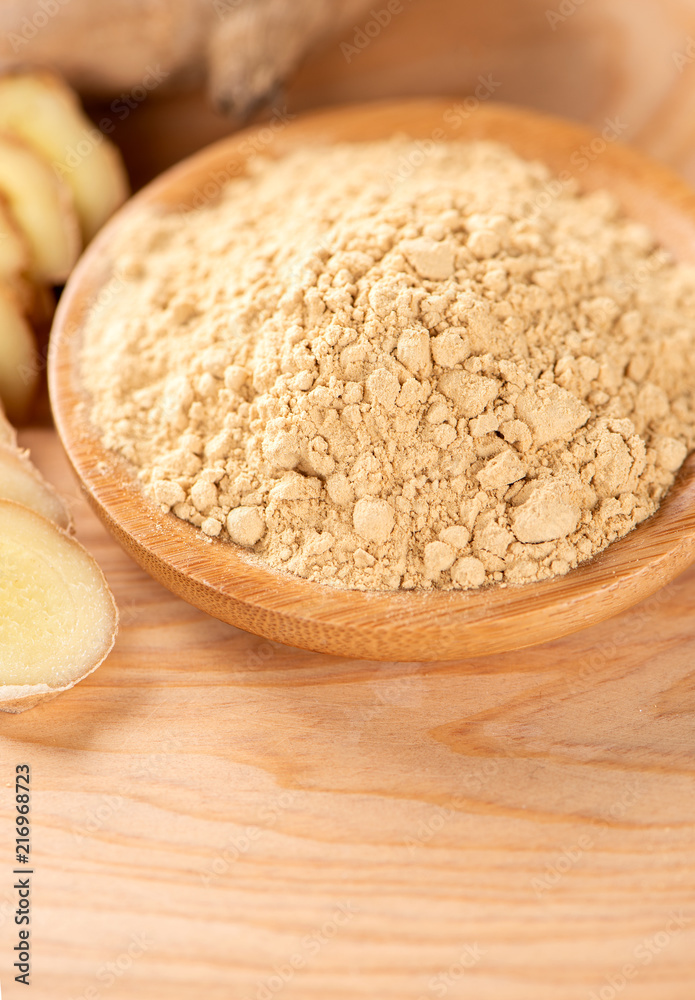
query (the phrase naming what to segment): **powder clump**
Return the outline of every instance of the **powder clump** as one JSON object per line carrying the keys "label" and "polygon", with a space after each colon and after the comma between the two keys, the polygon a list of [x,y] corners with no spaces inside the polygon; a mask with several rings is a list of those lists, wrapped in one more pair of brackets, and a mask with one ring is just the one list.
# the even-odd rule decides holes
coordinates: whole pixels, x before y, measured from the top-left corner
{"label": "powder clump", "polygon": [[407,139],[383,142],[302,149],[275,161],[258,158],[209,207],[137,219],[114,252],[115,291],[100,296],[85,329],[81,371],[104,442],[132,464],[145,490],[163,509],[193,524],[216,544],[233,542],[272,567],[331,585],[363,589],[476,588],[486,583],[524,583],[568,572],[654,513],[695,440],[695,381],[690,371],[695,343],[695,271],[671,262],[644,227],[622,216],[611,195],[582,194],[569,185],[547,203],[548,170],[492,143],[441,143],[418,169],[401,179],[397,168],[414,148]]}

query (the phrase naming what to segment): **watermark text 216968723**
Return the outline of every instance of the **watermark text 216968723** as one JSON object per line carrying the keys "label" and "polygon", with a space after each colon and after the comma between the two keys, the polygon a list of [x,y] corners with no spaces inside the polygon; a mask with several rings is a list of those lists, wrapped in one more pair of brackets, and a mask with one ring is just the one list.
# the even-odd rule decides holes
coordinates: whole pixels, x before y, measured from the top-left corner
{"label": "watermark text 216968723", "polygon": [[[30,883],[33,870],[27,867],[16,867],[13,871],[15,878],[13,887],[17,892],[17,905],[14,922],[18,929],[18,940],[14,947],[17,961],[13,962],[18,972],[14,979],[26,985],[30,984],[30,895]],[[30,766],[26,764],[18,764],[15,770],[15,800],[16,816],[15,861],[17,866],[28,866],[31,844],[30,837]]]}
{"label": "watermark text 216968723", "polygon": [[19,764],[16,768],[15,788],[16,808],[17,813],[16,820],[16,844],[15,848],[16,860],[17,864],[28,864],[30,849],[29,824],[30,800],[30,766],[26,764]]}

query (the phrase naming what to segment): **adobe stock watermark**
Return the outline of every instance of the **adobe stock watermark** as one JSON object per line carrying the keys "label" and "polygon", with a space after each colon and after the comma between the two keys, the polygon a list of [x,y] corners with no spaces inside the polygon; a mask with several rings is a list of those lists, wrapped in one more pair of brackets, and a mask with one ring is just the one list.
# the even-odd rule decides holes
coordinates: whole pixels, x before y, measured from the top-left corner
{"label": "adobe stock watermark", "polygon": [[299,805],[306,793],[302,791],[285,791],[280,794],[275,802],[263,806],[260,811],[260,818],[265,826],[248,825],[239,833],[232,836],[225,847],[200,873],[201,881],[206,887],[229,872],[233,865],[244,855],[250,851],[253,845],[275,826],[282,815],[290,809]]}
{"label": "adobe stock watermark", "polygon": [[18,26],[18,30],[14,32],[8,32],[7,38],[14,54],[17,54],[36,37],[49,22],[60,13],[61,9],[69,4],[70,0],[38,0],[34,13],[24,16]]}
{"label": "adobe stock watermark", "polygon": [[415,834],[406,838],[405,843],[411,855],[416,853],[419,849],[428,843],[445,828],[448,823],[459,815],[456,807],[465,808],[465,801],[456,797],[451,800],[451,807],[437,806],[428,819],[419,821]]}
{"label": "adobe stock watermark", "polygon": [[604,119],[604,126],[600,133],[587,142],[579,146],[570,154],[568,167],[548,179],[540,192],[533,200],[525,216],[528,219],[536,219],[550,204],[573,186],[578,176],[586,172],[595,161],[605,153],[608,148],[625,134],[630,126],[618,116]]}
{"label": "adobe stock watermark", "polygon": [[478,75],[473,92],[461,101],[456,103],[446,110],[443,116],[444,122],[452,129],[458,129],[475,114],[481,104],[490,99],[502,85],[502,81],[496,79],[492,73]]}
{"label": "adobe stock watermark", "polygon": [[[86,325],[91,322],[96,312],[101,309],[109,306],[125,289],[129,279],[127,274],[117,268],[90,302],[82,322]],[[41,353],[37,354],[30,365],[23,365],[18,368],[19,375],[25,383],[31,380],[47,368],[50,345],[47,345]],[[72,337],[78,332],[77,324],[71,323],[66,325],[65,336]]]}
{"label": "adobe stock watermark", "polygon": [[312,266],[318,256],[327,261],[337,250],[339,245],[331,242],[335,234],[333,228],[318,238],[304,254],[301,258],[293,264],[288,273],[288,281],[292,287],[302,287],[313,284],[316,279],[316,272]]}
{"label": "adobe stock watermark", "polygon": [[389,0],[382,8],[372,8],[369,12],[369,19],[359,26],[354,25],[352,42],[342,41],[339,47],[342,54],[348,64],[357,56],[363,52],[391,23],[393,18],[401,14],[412,0]]}
{"label": "adobe stock watermark", "polygon": [[695,61],[695,38],[692,36],[688,36],[684,50],[677,50],[672,53],[672,58],[675,68],[678,73],[683,73],[685,69]]}
{"label": "adobe stock watermark", "polygon": [[374,681],[370,681],[365,690],[369,692],[374,691],[375,701],[370,704],[366,703],[357,707],[350,706],[346,713],[353,727],[359,727],[371,721],[380,714],[383,708],[404,704],[408,698],[412,696],[418,675],[423,665],[419,662],[402,662],[392,661],[379,664],[379,672],[383,673],[390,670],[399,670],[399,675],[390,677],[377,677]]}
{"label": "adobe stock watermark", "polygon": [[[144,614],[145,610],[140,602],[130,600],[128,601],[119,603],[119,621],[122,628],[134,625],[137,620]],[[83,502],[81,497],[77,499],[80,504]]]}
{"label": "adobe stock watermark", "polygon": [[73,836],[77,843],[81,845],[89,837],[100,830],[114,814],[118,812],[124,805],[124,798],[120,795],[104,794],[100,796],[99,804],[90,810],[82,824],[78,827],[73,827]]}
{"label": "adobe stock watermark", "polygon": [[619,654],[623,645],[634,640],[636,630],[641,626],[646,626],[661,610],[666,604],[672,604],[678,594],[687,586],[687,581],[677,580],[662,588],[645,600],[622,619],[618,619],[612,630],[610,639],[602,641],[597,648],[588,652],[580,659],[570,675],[563,675],[553,692],[548,693],[545,698],[559,705],[568,698],[577,696],[591,689],[595,683],[596,679]]}
{"label": "adobe stock watermark", "polygon": [[[90,809],[82,823],[73,827],[73,836],[78,846],[82,846],[86,840],[90,838],[100,830],[122,809],[128,795],[135,791],[135,785],[131,780],[120,790],[122,794],[101,794],[97,805]],[[178,751],[183,745],[183,741],[174,735],[164,743],[160,752],[150,754],[144,758],[132,775],[132,779],[147,778],[157,773],[166,762],[170,754]]]}
{"label": "adobe stock watermark", "polygon": [[433,997],[440,998],[446,997],[452,987],[457,986],[470,970],[476,966],[483,959],[485,952],[478,943],[465,945],[457,957],[448,968],[439,972],[428,981],[426,993],[421,994],[416,1000],[432,1000]]}
{"label": "adobe stock watermark", "polygon": [[200,208],[217,198],[230,182],[246,173],[246,164],[257,156],[262,155],[278,134],[284,130],[297,116],[289,111],[286,105],[281,108],[273,108],[270,118],[250,135],[243,139],[236,148],[236,155],[228,163],[209,173],[204,182],[196,188],[190,200],[178,206],[178,212],[185,214],[192,209]]}
{"label": "adobe stock watermark", "polygon": [[248,0],[213,0],[212,7],[220,20],[224,19],[229,14],[239,9]]}
{"label": "adobe stock watermark", "polygon": [[664,929],[642,940],[633,950],[630,961],[627,962],[618,970],[605,978],[603,985],[591,990],[586,1000],[615,1000],[640,973],[643,969],[652,964],[656,957],[673,942],[692,921],[691,917],[684,915],[683,909],[672,911]]}
{"label": "adobe stock watermark", "polygon": [[563,24],[571,17],[575,14],[577,10],[583,6],[586,0],[561,0],[560,4],[554,9],[550,8],[545,11],[546,19],[552,31],[555,31],[559,25]]}
{"label": "adobe stock watermark", "polygon": [[634,781],[628,783],[619,799],[610,806],[606,815],[601,817],[601,825],[595,834],[581,834],[574,843],[560,852],[547,864],[543,873],[531,879],[531,885],[534,890],[536,897],[540,898],[559,884],[567,873],[579,864],[583,857],[598,846],[600,840],[612,827],[613,822],[624,817],[626,813],[639,799],[640,788],[638,782]]}
{"label": "adobe stock watermark", "polygon": [[99,1000],[104,995],[104,991],[110,989],[116,982],[130,971],[135,963],[144,956],[151,947],[153,943],[146,934],[137,933],[132,936],[127,948],[114,959],[101,965],[94,976],[98,986],[88,986],[78,997],[71,997],[70,1000]]}
{"label": "adobe stock watermark", "polygon": [[60,176],[65,176],[77,169],[94,150],[104,142],[105,137],[114,133],[118,123],[123,121],[149,97],[169,76],[169,72],[158,66],[147,66],[141,83],[132,87],[129,92],[120,94],[109,106],[114,117],[104,116],[98,121],[98,127],[84,128],[82,132],[82,138],[72,145],[67,147],[62,159],[53,161],[53,167]]}
{"label": "adobe stock watermark", "polygon": [[496,760],[489,759],[477,771],[470,772],[461,779],[468,796],[454,795],[449,801],[449,806],[437,806],[432,812],[428,819],[420,821],[414,834],[405,839],[405,843],[410,853],[414,854],[421,847],[425,846],[467,807],[469,799],[474,797],[480,793],[490,780],[499,774],[500,766]]}
{"label": "adobe stock watermark", "polygon": [[[481,105],[490,99],[502,87],[502,81],[495,78],[493,73],[479,75],[472,93],[445,110],[442,121],[451,132],[459,129],[474,115]],[[407,179],[433,155],[436,150],[451,135],[443,127],[437,127],[431,132],[429,137],[422,139],[415,139],[412,144],[415,148],[400,156],[395,169],[387,172],[386,177],[388,183],[393,186]]]}
{"label": "adobe stock watermark", "polygon": [[[616,294],[633,295],[650,277],[665,266],[672,260],[671,255],[666,250],[659,248],[648,258],[638,265],[628,277],[617,280],[614,286]],[[615,318],[614,308],[612,304],[608,304],[606,308],[593,304],[590,313],[590,317],[593,324],[612,324]]]}
{"label": "adobe stock watermark", "polygon": [[359,908],[349,899],[337,905],[330,916],[316,930],[302,938],[299,948],[284,962],[274,965],[273,972],[258,982],[253,994],[246,994],[241,1000],[272,1000],[295,978],[297,971],[304,969],[311,964],[311,959],[318,955],[329,941],[359,913]]}
{"label": "adobe stock watermark", "polygon": [[[116,270],[90,303],[83,320],[84,325],[90,322],[96,311],[109,305],[125,288],[129,277],[121,271]],[[47,344],[41,351],[36,353],[30,362],[18,365],[16,369],[17,375],[24,385],[33,381],[46,369],[48,364],[49,347]],[[73,325],[68,325],[65,332],[66,336],[71,338],[77,331],[77,327]]]}

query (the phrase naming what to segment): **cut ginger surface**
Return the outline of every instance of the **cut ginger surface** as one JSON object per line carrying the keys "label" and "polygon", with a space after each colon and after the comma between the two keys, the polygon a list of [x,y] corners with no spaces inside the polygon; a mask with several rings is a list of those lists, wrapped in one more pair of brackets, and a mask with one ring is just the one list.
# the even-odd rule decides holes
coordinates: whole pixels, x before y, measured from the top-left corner
{"label": "cut ginger surface", "polygon": [[102,573],[94,559],[77,541],[46,518],[12,501],[0,500],[0,709],[12,712],[22,711],[71,687],[99,666],[113,646],[117,625],[116,606]]}

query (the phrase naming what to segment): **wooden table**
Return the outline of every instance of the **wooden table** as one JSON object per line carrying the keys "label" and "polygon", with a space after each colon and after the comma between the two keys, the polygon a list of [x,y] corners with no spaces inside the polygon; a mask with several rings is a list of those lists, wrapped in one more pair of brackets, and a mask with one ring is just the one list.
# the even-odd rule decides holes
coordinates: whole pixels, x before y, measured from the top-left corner
{"label": "wooden table", "polygon": [[[24,715],[0,717],[2,880],[0,884],[0,978],[5,999],[29,995],[35,1000],[272,1000],[432,1000],[586,1000],[624,995],[632,1000],[691,1000],[695,992],[695,695],[694,570],[625,615],[562,641],[506,655],[438,664],[352,662],[275,645],[212,620],[164,591],[121,552],[81,501],[52,430],[24,434],[37,463],[73,502],[80,537],[100,560],[122,610],[122,628],[114,653],[103,667],[71,692]],[[16,762],[33,767],[33,982],[30,993],[12,981],[13,909],[10,796]]]}
{"label": "wooden table", "polygon": [[[97,673],[60,698],[21,716],[0,716],[0,980],[5,1000],[358,1000],[692,1000],[695,996],[695,568],[630,613],[562,641],[502,656],[439,664],[353,662],[274,645],[212,620],[165,592],[123,554],[81,502],[51,430],[24,435],[45,473],[73,498],[79,534],[103,565],[121,607],[122,627],[114,653]],[[407,94],[471,92],[480,73],[501,81],[495,97],[569,115],[600,128],[606,117],[623,116],[625,137],[695,179],[695,59],[673,60],[695,50],[695,12],[691,0],[609,0],[581,4],[553,29],[546,17],[558,0],[491,0],[484,4],[404,0],[404,12],[349,64],[333,39],[311,58],[287,92],[290,112],[328,102]],[[195,97],[149,101],[117,126],[115,135],[137,183],[230,129]],[[27,761],[33,772],[33,982],[29,991],[13,982],[10,957],[15,940],[10,791],[16,763]]]}

